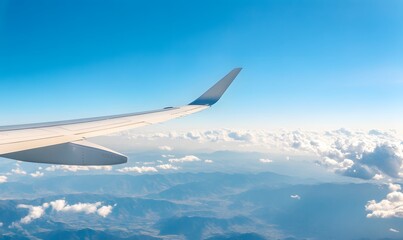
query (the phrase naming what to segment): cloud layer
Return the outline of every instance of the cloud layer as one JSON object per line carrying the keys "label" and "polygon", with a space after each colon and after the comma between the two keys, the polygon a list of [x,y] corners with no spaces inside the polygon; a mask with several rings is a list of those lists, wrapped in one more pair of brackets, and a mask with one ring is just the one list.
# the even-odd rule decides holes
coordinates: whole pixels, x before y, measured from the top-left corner
{"label": "cloud layer", "polygon": [[[169,141],[177,150],[184,146],[210,148],[217,150],[254,151],[269,153],[277,153],[289,155],[299,155],[303,154],[315,157],[318,164],[333,172],[343,175],[356,178],[380,180],[386,177],[391,178],[403,178],[403,149],[402,138],[392,131],[381,131],[377,130],[363,131],[353,131],[345,129],[318,132],[312,131],[303,131],[299,130],[293,131],[254,131],[222,129],[218,130],[157,133],[130,135],[130,131],[123,136],[130,136],[130,140],[139,139],[160,142]],[[169,162],[184,162],[197,161],[197,158],[170,158]]]}

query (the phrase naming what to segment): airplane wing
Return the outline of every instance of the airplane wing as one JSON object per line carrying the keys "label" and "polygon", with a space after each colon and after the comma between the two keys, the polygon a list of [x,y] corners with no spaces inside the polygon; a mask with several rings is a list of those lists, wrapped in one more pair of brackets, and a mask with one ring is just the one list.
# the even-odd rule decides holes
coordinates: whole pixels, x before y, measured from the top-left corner
{"label": "airplane wing", "polygon": [[30,162],[70,165],[108,165],[126,163],[127,157],[110,149],[91,143],[85,140],[89,138],[104,135],[158,123],[185,116],[207,109],[218,101],[242,69],[240,68],[235,68],[200,97],[188,105],[177,107],[170,107],[152,111],[75,120],[33,124],[0,127],[0,157]]}

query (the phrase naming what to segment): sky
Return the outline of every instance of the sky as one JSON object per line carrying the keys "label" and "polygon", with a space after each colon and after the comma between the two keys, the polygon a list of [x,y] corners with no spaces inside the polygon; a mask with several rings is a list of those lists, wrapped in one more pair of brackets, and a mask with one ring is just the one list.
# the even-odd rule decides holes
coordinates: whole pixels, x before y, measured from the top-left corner
{"label": "sky", "polygon": [[[110,0],[2,0],[0,7],[0,126],[73,119],[143,111],[188,104],[235,67],[243,67],[242,71],[220,101],[210,109],[197,114],[165,123],[91,139],[95,143],[129,156],[128,164],[112,166],[75,166],[28,163],[2,158],[0,163],[0,233],[25,233],[24,227],[29,226],[32,234],[43,233],[41,223],[58,222],[58,217],[67,218],[78,230],[92,222],[116,229],[119,218],[125,229],[127,221],[122,218],[127,212],[129,221],[133,221],[132,215],[147,209],[141,203],[137,209],[125,200],[121,203],[117,196],[164,198],[164,191],[173,191],[173,204],[184,192],[192,212],[180,212],[185,217],[194,217],[197,212],[211,216],[215,215],[196,206],[218,207],[217,217],[226,218],[239,207],[221,208],[228,205],[229,197],[235,202],[246,203],[240,208],[252,218],[264,215],[250,209],[275,209],[284,222],[302,226],[301,239],[314,237],[319,223],[327,226],[320,231],[339,239],[349,239],[339,235],[342,223],[355,228],[344,231],[350,233],[361,227],[357,239],[378,232],[379,236],[400,239],[402,235],[403,203],[403,56],[403,1],[345,0],[207,0],[200,1],[128,0],[114,1]],[[281,174],[298,178],[297,185],[289,179],[285,195],[274,205],[266,201],[277,187],[270,174]],[[162,219],[163,215],[146,214],[144,221],[153,225],[146,228],[135,225],[135,232],[147,230],[154,235],[158,225],[147,217]],[[286,236],[298,236],[298,233],[270,220],[262,228],[264,233],[268,226],[279,226]],[[131,184],[144,190],[143,184],[150,184],[158,189],[146,192],[126,191]],[[197,186],[184,182],[175,176],[190,176]],[[81,214],[99,219],[95,221],[75,220]],[[262,194],[262,203],[243,202],[250,192],[250,200],[259,202],[260,196],[253,193]],[[195,191],[207,192],[205,197],[193,199]],[[199,184],[201,179],[217,175],[210,183]],[[252,176],[251,186],[242,186],[250,181],[235,174]],[[261,181],[258,174],[268,174],[269,178]],[[311,234],[302,223],[314,226]],[[175,219],[178,213],[170,207],[169,211]],[[255,187],[268,183],[266,191]],[[215,190],[219,186],[236,192]],[[223,198],[214,199],[217,192],[223,193]],[[48,187],[57,182],[56,191]],[[25,198],[21,205],[13,201]],[[239,189],[226,183],[241,185]],[[215,228],[208,224],[206,232]],[[178,180],[177,185],[166,186]],[[278,210],[285,201],[284,210]],[[294,217],[286,214],[298,212]],[[252,231],[256,224],[252,221]]]}
{"label": "sky", "polygon": [[0,77],[1,125],[86,117],[147,110],[169,106],[187,104],[197,97],[234,67],[244,67],[239,77],[215,109],[185,120],[181,120],[171,126],[210,128],[208,127],[313,129],[362,128],[398,129],[402,127],[403,78],[403,3],[399,1],[225,1],[80,1],[6,1],[0,4]]}

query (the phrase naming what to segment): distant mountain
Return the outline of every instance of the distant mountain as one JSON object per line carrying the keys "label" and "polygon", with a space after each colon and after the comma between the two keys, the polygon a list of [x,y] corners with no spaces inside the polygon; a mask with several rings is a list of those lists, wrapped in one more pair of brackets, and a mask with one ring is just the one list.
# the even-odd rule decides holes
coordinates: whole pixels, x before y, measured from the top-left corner
{"label": "distant mountain", "polygon": [[[211,237],[205,240],[266,240],[266,238],[257,234],[253,233],[234,233],[236,234],[231,234],[216,236]],[[289,238],[288,240],[290,240]]]}
{"label": "distant mountain", "polygon": [[160,235],[184,235],[188,239],[201,239],[205,238],[206,233],[210,235],[215,232],[219,232],[224,233],[228,231],[231,227],[236,226],[241,226],[254,225],[253,221],[245,217],[239,216],[227,219],[223,219],[208,217],[191,217],[186,216],[182,217],[176,217],[162,220],[156,224],[156,228],[160,230]]}
{"label": "distant mountain", "polygon": [[[374,218],[366,218],[365,204],[372,199],[379,201],[387,195],[388,189],[372,184],[340,184],[318,183],[271,173],[247,174],[207,173],[173,173],[168,174],[136,175],[84,175],[44,178],[22,183],[11,182],[0,184],[0,191],[2,198],[0,202],[0,239],[188,239],[192,240],[203,239],[215,240],[228,239],[277,239],[282,240],[315,239],[403,239],[402,229],[403,219],[399,218],[378,219]],[[104,218],[96,214],[86,214],[82,212],[60,212],[49,209],[42,215],[27,225],[18,222],[29,213],[28,209],[17,208],[18,204],[38,206],[58,199],[63,199],[70,204],[100,202],[104,205],[113,206],[112,212]],[[391,232],[390,227],[401,231]]]}
{"label": "distant mountain", "polygon": [[139,235],[126,237],[120,237],[103,231],[99,231],[90,229],[83,229],[79,230],[64,230],[44,232],[39,233],[34,236],[44,240],[85,240],[83,239],[100,240],[112,239],[117,240],[156,240],[161,238],[150,237],[152,236]]}

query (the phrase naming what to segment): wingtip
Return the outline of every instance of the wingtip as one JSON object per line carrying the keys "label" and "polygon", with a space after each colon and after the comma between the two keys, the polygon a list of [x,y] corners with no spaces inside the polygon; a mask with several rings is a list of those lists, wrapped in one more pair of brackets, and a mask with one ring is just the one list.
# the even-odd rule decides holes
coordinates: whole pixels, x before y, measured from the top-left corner
{"label": "wingtip", "polygon": [[222,96],[237,76],[242,69],[241,67],[237,67],[232,70],[224,77],[213,86],[207,91],[197,99],[188,105],[204,105],[211,106],[215,104]]}

